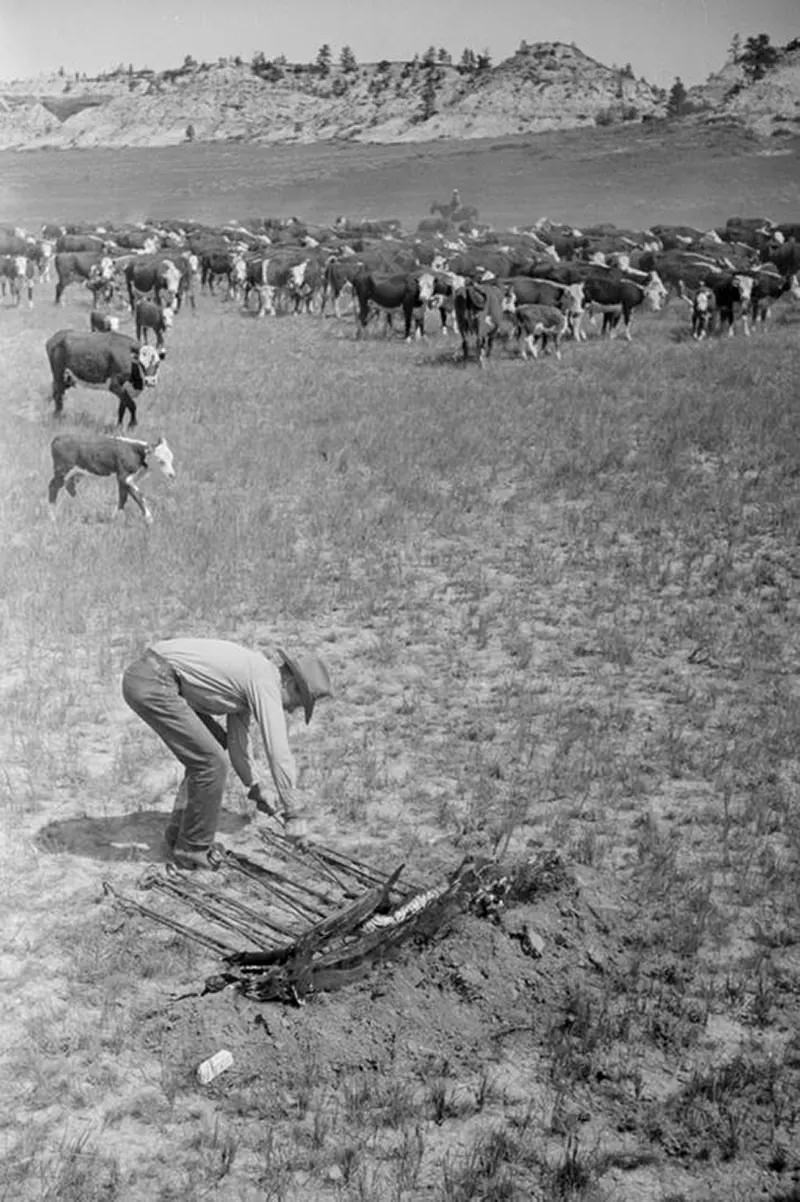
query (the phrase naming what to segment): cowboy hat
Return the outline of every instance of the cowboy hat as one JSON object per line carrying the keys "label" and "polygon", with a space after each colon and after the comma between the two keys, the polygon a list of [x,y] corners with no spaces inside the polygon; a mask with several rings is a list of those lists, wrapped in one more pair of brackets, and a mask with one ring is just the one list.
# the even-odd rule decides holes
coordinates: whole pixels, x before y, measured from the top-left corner
{"label": "cowboy hat", "polygon": [[302,655],[295,659],[279,648],[283,662],[296,682],[303,703],[306,725],[310,721],[316,700],[333,695],[327,669],[319,658],[311,654]]}

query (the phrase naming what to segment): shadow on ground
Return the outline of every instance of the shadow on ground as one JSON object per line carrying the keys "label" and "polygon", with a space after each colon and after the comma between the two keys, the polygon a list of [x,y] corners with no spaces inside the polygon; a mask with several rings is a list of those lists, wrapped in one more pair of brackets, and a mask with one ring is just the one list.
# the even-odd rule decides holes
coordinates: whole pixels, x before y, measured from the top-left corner
{"label": "shadow on ground", "polygon": [[[163,840],[163,833],[168,815],[163,811],[146,810],[130,814],[100,818],[84,816],[54,821],[45,825],[34,837],[34,842],[43,852],[52,854],[63,853],[90,857],[102,861],[147,861],[164,862],[169,858]],[[250,820],[245,816],[222,811],[218,827],[218,835],[233,834],[249,824]]]}

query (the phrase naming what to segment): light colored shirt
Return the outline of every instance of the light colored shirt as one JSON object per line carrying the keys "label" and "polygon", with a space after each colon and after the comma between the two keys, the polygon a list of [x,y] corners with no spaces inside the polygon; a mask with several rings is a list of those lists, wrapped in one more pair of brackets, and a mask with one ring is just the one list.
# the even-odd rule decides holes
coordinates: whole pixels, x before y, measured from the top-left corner
{"label": "light colored shirt", "polygon": [[282,703],[280,669],[261,653],[225,640],[198,638],[173,638],[153,643],[152,648],[167,661],[179,677],[182,695],[192,709],[203,714],[226,717],[228,753],[234,769],[244,785],[249,788],[260,779],[254,762],[250,737],[250,721],[254,719],[261,733],[270,770],[286,819],[296,816],[296,768],[289,745],[285,715]]}

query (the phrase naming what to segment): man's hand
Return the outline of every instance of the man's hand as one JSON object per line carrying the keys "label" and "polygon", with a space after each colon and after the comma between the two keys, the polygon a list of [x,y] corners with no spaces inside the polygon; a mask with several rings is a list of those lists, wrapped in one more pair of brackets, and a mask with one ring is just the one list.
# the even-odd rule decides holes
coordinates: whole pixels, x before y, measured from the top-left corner
{"label": "man's hand", "polygon": [[299,817],[290,817],[284,819],[284,833],[299,850],[306,850],[308,847],[308,829],[306,819]]}
{"label": "man's hand", "polygon": [[258,811],[266,814],[271,817],[276,816],[276,809],[269,803],[260,783],[256,782],[250,788],[247,793],[248,799],[254,802]]}

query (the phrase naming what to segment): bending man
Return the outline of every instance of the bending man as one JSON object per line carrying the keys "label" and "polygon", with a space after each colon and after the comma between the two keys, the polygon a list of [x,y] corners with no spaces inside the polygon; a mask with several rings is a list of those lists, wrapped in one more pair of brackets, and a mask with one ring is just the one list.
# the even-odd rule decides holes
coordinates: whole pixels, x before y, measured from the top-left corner
{"label": "bending man", "polygon": [[[326,666],[315,655],[302,655],[295,659],[280,651],[280,667],[261,653],[224,640],[199,638],[174,638],[157,642],[123,672],[122,691],[125,701],[161,738],[186,769],[164,837],[177,865],[188,869],[210,867],[208,854],[215,838],[229,760],[259,810],[280,817],[289,837],[303,838],[306,824],[297,808],[295,763],[289,747],[285,714],[302,707],[308,724],[316,701],[332,694]],[[260,730],[280,808],[270,805],[253,759],[249,729],[252,717]],[[211,715],[226,716],[226,728]]]}

